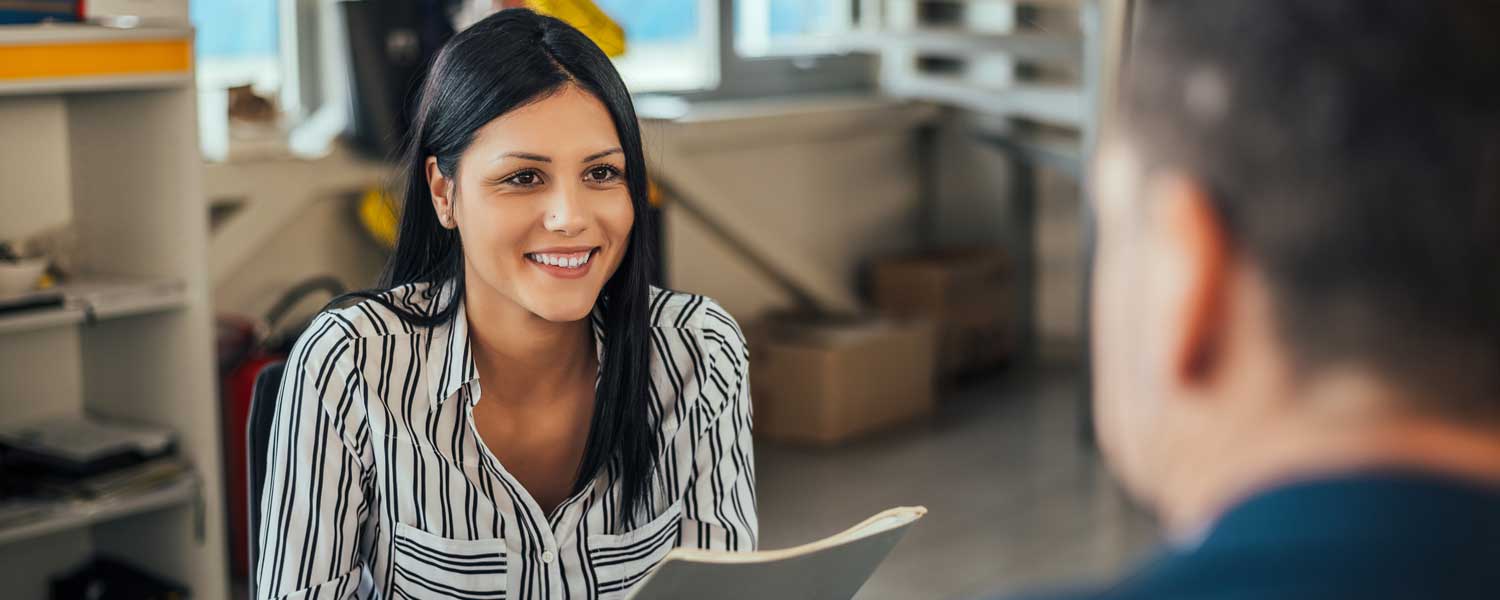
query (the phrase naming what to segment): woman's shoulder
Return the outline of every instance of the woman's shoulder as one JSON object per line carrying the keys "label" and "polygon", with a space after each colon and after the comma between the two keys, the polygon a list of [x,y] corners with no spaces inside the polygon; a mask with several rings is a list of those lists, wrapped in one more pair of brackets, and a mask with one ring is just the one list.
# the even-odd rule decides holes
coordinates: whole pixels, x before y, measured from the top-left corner
{"label": "woman's shoulder", "polygon": [[[684,336],[670,335],[667,346],[671,350],[660,350],[662,360],[678,361],[689,360],[694,369],[703,369],[706,376],[724,385],[744,379],[750,358],[746,339],[737,321],[717,302],[705,296],[652,287],[651,292],[650,312],[654,329],[674,329],[689,334]],[[685,410],[700,410],[711,416],[709,421],[734,405],[740,395],[727,393],[722,385],[705,385],[695,397],[689,400],[691,407]],[[695,340],[700,345],[695,348],[680,345],[683,338]]]}
{"label": "woman's shoulder", "polygon": [[330,307],[321,312],[315,321],[336,326],[350,339],[374,338],[397,335],[409,335],[415,331],[402,316],[400,312],[425,316],[438,301],[431,292],[437,290],[425,283],[414,283],[399,286],[383,291],[360,294],[357,299],[337,307]]}
{"label": "woman's shoulder", "polygon": [[665,328],[706,330],[739,329],[737,322],[718,302],[710,297],[651,286],[650,293],[649,313],[652,327]]}
{"label": "woman's shoulder", "polygon": [[341,348],[358,340],[411,334],[414,330],[394,308],[425,315],[432,300],[424,292],[427,288],[426,284],[408,284],[359,298],[355,301],[327,308],[317,314],[300,336],[291,358],[319,362],[321,358],[338,353]]}
{"label": "woman's shoulder", "polygon": [[708,341],[731,345],[741,350],[745,345],[745,339],[741,328],[732,315],[713,299],[705,296],[665,289],[652,286],[649,313],[652,327],[687,330],[702,334]]}

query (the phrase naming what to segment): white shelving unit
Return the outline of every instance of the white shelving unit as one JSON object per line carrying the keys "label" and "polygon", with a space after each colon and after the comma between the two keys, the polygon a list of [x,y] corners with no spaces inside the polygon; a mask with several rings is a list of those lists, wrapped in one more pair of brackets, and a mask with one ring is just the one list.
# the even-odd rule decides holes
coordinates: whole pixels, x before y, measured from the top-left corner
{"label": "white shelving unit", "polygon": [[68,502],[43,514],[35,520],[13,526],[0,529],[0,545],[17,545],[36,538],[59,532],[65,532],[115,520],[144,514],[161,509],[193,505],[198,498],[200,490],[195,480],[183,480],[144,492],[105,500]]}
{"label": "white shelving unit", "polygon": [[193,465],[196,478],[133,495],[65,505],[20,525],[0,526],[0,580],[5,582],[4,598],[46,598],[48,578],[70,570],[95,553],[110,555],[190,587],[196,598],[229,598],[222,495],[221,428],[215,390],[212,312],[207,289],[208,226],[203,200],[192,65],[192,31],[186,28],[115,29],[84,25],[0,26],[0,190],[0,238],[12,238],[70,223],[78,233],[80,276],[65,289],[69,300],[59,307],[0,317],[0,427],[55,416],[87,414],[169,427],[178,433],[178,453]]}
{"label": "white shelving unit", "polygon": [[881,59],[880,83],[884,92],[895,96],[932,101],[986,115],[1032,120],[1063,128],[1086,129],[1092,125],[1090,71],[1084,67],[1092,41],[1088,31],[1076,22],[1076,14],[1098,0],[867,0],[870,14],[861,31],[846,38],[845,43],[850,49],[879,52]]}
{"label": "white shelving unit", "polygon": [[183,284],[177,280],[146,281],[83,275],[75,283],[58,287],[64,298],[62,305],[54,308],[39,308],[7,315],[0,315],[0,335],[19,333],[32,330],[79,325],[94,321],[107,320],[168,311],[184,307],[187,301]]}

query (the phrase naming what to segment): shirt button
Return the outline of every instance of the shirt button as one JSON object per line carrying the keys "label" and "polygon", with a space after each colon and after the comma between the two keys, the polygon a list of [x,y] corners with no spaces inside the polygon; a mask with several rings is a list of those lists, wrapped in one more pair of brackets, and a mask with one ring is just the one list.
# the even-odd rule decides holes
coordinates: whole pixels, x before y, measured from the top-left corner
{"label": "shirt button", "polygon": [[556,555],[551,551],[545,551],[541,557],[543,562],[549,564],[556,560]]}

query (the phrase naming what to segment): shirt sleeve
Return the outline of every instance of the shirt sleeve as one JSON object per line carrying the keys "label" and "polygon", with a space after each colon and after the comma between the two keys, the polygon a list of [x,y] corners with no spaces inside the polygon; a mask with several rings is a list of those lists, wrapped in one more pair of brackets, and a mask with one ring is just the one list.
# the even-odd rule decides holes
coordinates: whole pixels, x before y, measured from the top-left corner
{"label": "shirt sleeve", "polygon": [[708,369],[704,382],[705,406],[718,408],[706,431],[699,436],[694,455],[694,468],[689,485],[689,500],[684,507],[681,546],[732,551],[753,551],[758,545],[758,519],[756,503],[751,400],[749,386],[749,355],[741,330],[730,316],[711,302],[705,309],[704,320],[705,347],[709,348]]}
{"label": "shirt sleeve", "polygon": [[268,452],[258,535],[260,552],[256,563],[256,593],[259,599],[350,598],[357,596],[363,567],[358,537],[369,508],[366,492],[374,456],[366,450],[368,441],[362,393],[354,367],[355,347],[336,316],[326,314],[317,318],[293,349],[278,394]]}

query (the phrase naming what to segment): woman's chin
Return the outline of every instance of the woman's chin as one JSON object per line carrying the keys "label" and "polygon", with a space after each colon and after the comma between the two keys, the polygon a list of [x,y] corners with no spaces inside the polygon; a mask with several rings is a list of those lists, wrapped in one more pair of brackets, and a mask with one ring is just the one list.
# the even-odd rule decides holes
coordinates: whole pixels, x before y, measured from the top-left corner
{"label": "woman's chin", "polygon": [[594,301],[597,296],[590,297],[574,297],[538,298],[528,307],[533,314],[540,318],[553,323],[563,323],[579,321],[588,317],[594,308]]}

